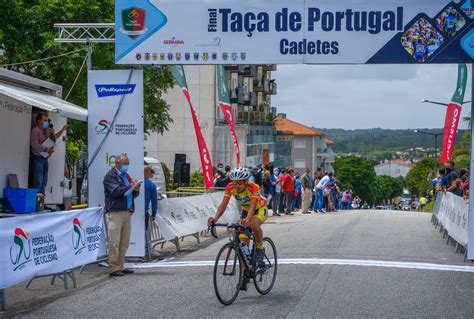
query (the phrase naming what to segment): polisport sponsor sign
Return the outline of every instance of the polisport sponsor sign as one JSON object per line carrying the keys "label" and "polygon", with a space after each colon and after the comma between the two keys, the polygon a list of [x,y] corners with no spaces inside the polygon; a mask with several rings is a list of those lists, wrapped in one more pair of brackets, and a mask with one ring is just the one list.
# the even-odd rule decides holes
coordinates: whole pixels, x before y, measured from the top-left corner
{"label": "polisport sponsor sign", "polygon": [[[88,132],[89,174],[89,205],[104,207],[104,197],[103,180],[105,175],[115,164],[116,156],[126,152],[130,160],[129,174],[133,178],[139,180],[143,179],[144,133],[143,110],[143,70],[115,70],[101,71],[97,70],[88,72]],[[128,256],[144,256],[145,251],[144,222],[143,216],[144,206],[144,189],[135,200],[135,213],[132,219],[132,230],[129,248],[127,252]],[[140,24],[141,19],[135,22],[131,21],[127,32],[132,32],[132,26]],[[129,10],[128,13],[132,18],[142,12]]]}
{"label": "polisport sponsor sign", "polygon": [[103,97],[114,96],[118,95],[131,94],[134,92],[136,85],[134,84],[128,84],[130,85],[122,84],[98,84],[100,85],[95,85],[98,97]]}
{"label": "polisport sponsor sign", "polygon": [[89,263],[97,260],[99,249],[104,246],[104,236],[103,214],[101,208],[89,208],[89,209],[50,213],[46,214],[0,219],[0,290],[37,276],[57,273]]}

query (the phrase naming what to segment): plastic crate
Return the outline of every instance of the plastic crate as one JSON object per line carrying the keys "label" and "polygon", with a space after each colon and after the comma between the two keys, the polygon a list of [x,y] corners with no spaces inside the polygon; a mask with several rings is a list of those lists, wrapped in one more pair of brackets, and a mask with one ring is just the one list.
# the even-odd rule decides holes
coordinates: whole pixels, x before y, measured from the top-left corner
{"label": "plastic crate", "polygon": [[4,188],[4,196],[8,201],[12,208],[14,212],[19,213],[30,213],[36,211],[37,189],[24,189],[8,188]]}

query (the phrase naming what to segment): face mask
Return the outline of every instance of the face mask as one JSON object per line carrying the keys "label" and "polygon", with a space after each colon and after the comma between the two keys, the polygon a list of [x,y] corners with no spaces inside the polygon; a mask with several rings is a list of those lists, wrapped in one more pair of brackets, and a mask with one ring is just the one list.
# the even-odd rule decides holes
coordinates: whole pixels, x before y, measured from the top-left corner
{"label": "face mask", "polygon": [[42,125],[44,129],[47,129],[49,127],[49,123],[46,121],[42,123],[44,124]]}
{"label": "face mask", "polygon": [[128,171],[128,167],[129,169],[128,165],[122,165],[121,169],[120,170],[121,174],[126,174]]}

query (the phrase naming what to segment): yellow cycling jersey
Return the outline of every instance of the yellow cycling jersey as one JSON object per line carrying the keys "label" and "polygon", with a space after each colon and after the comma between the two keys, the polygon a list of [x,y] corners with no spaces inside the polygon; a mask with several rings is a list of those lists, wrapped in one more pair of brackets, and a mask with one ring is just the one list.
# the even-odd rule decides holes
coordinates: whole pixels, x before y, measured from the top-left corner
{"label": "yellow cycling jersey", "polygon": [[266,199],[262,197],[260,193],[259,186],[252,182],[248,181],[245,189],[243,193],[238,193],[237,189],[235,184],[231,182],[227,186],[223,197],[229,197],[234,196],[244,211],[248,211],[250,208],[250,203],[251,199],[257,199],[256,212],[261,208],[266,208]]}

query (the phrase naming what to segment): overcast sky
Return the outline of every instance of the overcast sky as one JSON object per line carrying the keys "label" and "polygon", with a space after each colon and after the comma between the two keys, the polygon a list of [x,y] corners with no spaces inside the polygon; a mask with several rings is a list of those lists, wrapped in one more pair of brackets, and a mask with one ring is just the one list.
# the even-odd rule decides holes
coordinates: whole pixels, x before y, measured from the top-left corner
{"label": "overcast sky", "polygon": [[[448,103],[455,90],[457,79],[457,65],[340,65],[330,66],[308,65],[278,65],[277,71],[272,74],[278,85],[277,95],[272,98],[272,104],[278,108],[278,112],[287,113],[287,117],[309,126],[320,128],[335,128],[354,129],[379,127],[393,129],[420,128],[440,128],[444,126],[446,107],[419,102],[421,98]],[[468,64],[469,74],[465,101],[471,101],[471,68]],[[462,117],[470,113],[470,103],[463,106]],[[460,122],[460,128],[466,128],[467,124]]]}

